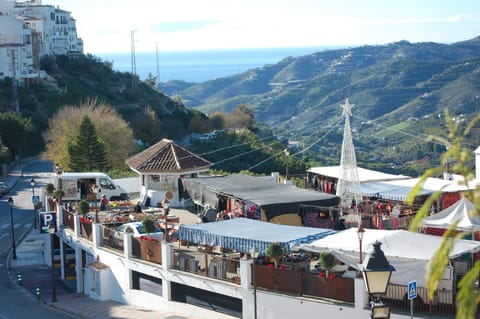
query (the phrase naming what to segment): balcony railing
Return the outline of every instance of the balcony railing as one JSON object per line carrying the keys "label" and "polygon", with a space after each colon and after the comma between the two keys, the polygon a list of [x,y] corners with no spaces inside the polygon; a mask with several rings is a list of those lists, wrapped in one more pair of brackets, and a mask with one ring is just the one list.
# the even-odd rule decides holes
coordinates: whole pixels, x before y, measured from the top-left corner
{"label": "balcony railing", "polygon": [[[250,270],[255,272],[255,282],[249,283],[260,289],[293,295],[326,298],[348,303],[354,303],[354,279],[342,277],[338,274],[329,278],[323,277],[313,271],[307,266],[301,263],[291,266],[285,258],[284,263],[280,262],[278,269],[271,265],[257,264]],[[184,272],[225,281],[241,285],[240,264],[240,253],[228,254],[211,249],[205,249],[199,252],[200,248],[187,242],[179,241],[178,248],[171,246],[173,250],[173,263],[168,267]],[[414,306],[417,312],[434,314],[439,313],[455,314],[455,297],[454,292],[445,290],[438,290],[433,301],[429,302],[427,298],[427,292],[426,288],[418,287],[418,297],[414,301]],[[162,243],[144,236],[137,238],[133,237],[127,241],[131,243],[131,257],[162,265]],[[92,241],[94,226],[91,221],[63,210],[63,222],[67,229],[71,229],[87,240]],[[383,299],[391,308],[407,312],[410,308],[410,301],[406,298],[407,286],[390,284],[387,293]],[[101,245],[117,250],[121,253],[125,252],[124,239],[115,235],[116,224],[101,226]],[[79,226],[80,230],[75,230],[75,225]],[[79,222],[75,223],[75,218],[79,218]]]}

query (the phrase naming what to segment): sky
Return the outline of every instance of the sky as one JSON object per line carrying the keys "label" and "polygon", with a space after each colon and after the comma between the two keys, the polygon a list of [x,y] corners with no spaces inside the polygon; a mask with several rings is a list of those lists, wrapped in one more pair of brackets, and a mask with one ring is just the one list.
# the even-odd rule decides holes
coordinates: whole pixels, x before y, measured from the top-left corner
{"label": "sky", "polygon": [[175,51],[211,50],[215,49],[309,47],[375,45],[390,43],[398,41],[450,43],[472,39],[480,35],[480,0],[292,0],[104,0],[42,0],[43,5],[53,5],[70,12],[72,17],[76,20],[78,36],[84,40],[84,53],[100,53],[131,52],[132,42],[132,30],[136,52]]}

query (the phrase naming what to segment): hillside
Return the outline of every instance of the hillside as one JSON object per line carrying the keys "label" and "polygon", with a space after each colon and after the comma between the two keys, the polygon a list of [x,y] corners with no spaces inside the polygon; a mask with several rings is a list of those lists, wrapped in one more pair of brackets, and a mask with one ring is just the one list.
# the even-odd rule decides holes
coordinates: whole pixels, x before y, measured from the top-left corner
{"label": "hillside", "polygon": [[[128,72],[121,73],[113,70],[111,63],[105,62],[91,55],[79,55],[75,56],[49,56],[41,60],[41,68],[49,75],[37,83],[18,86],[19,111],[23,117],[32,119],[33,129],[32,139],[23,152],[24,155],[38,154],[43,148],[42,134],[47,128],[48,120],[61,108],[65,105],[78,106],[91,97],[102,103],[106,103],[114,107],[118,112],[130,125],[134,132],[134,137],[150,144],[158,142],[162,138],[180,138],[189,133],[189,126],[191,118],[200,112],[185,107],[182,103],[173,100],[152,87],[147,81],[143,82]],[[13,111],[11,80],[7,79],[0,82],[0,112],[6,112]]]}
{"label": "hillside", "polygon": [[[406,163],[412,161],[415,168],[419,166],[417,161],[438,156],[443,147],[438,145],[425,145],[425,134],[443,131],[444,121],[442,117],[446,108],[453,114],[467,120],[480,111],[480,37],[471,40],[452,44],[398,42],[385,45],[358,47],[320,52],[295,58],[289,56],[276,64],[250,70],[244,73],[196,84],[181,82],[168,82],[161,85],[167,95],[179,95],[187,106],[197,108],[206,113],[221,110],[228,111],[240,104],[247,104],[254,108],[257,120],[283,132],[292,139],[302,140],[308,145],[326,134],[333,125],[339,125],[325,140],[312,148],[318,160],[325,163],[338,163],[342,134],[340,105],[347,96],[354,105],[352,123],[359,161],[370,167],[373,160],[389,170],[403,169],[413,173]],[[471,136],[471,145],[478,145],[480,141],[477,136]],[[387,134],[388,129],[396,134]]]}

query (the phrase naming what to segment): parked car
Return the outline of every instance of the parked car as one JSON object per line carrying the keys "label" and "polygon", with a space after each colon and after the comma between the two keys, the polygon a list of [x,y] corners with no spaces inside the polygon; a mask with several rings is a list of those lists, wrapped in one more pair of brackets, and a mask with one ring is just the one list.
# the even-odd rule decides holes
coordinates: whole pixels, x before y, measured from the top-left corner
{"label": "parked car", "polygon": [[2,195],[2,196],[8,193],[9,191],[10,190],[8,184],[4,182],[0,182],[0,195]]}
{"label": "parked car", "polygon": [[133,237],[148,236],[155,238],[162,241],[165,232],[161,229],[155,226],[154,231],[149,234],[146,231],[142,223],[143,222],[131,222],[122,225],[118,227],[114,233],[114,238],[118,240],[123,241],[124,235],[125,233],[129,233],[133,235]]}

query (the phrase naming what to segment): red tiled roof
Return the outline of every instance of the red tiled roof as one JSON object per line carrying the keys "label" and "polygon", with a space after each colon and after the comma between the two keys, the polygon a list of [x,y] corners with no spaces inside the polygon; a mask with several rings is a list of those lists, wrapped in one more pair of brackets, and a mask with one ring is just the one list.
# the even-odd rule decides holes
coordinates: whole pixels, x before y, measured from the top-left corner
{"label": "red tiled roof", "polygon": [[127,159],[125,163],[138,172],[178,172],[185,173],[190,171],[207,170],[213,164],[167,139],[162,139],[161,141],[141,152]]}

